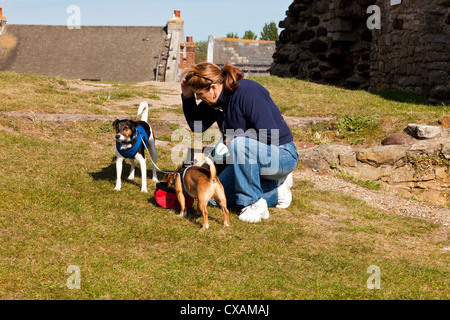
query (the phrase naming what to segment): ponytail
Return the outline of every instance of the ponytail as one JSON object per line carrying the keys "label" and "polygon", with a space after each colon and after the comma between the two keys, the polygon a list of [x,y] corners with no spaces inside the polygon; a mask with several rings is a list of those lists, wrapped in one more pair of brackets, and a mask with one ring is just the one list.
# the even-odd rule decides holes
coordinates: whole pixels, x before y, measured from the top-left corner
{"label": "ponytail", "polygon": [[198,89],[207,89],[213,84],[223,84],[225,92],[233,92],[239,88],[238,81],[244,78],[243,72],[229,63],[228,61],[222,69],[220,67],[212,63],[206,62],[202,62],[190,68],[187,72],[185,77],[187,86]]}
{"label": "ponytail", "polygon": [[223,84],[224,84],[224,89],[228,92],[232,92],[238,89],[239,87],[238,81],[244,78],[244,75],[242,71],[232,65],[231,65],[228,61],[222,69],[222,73],[226,76],[225,77]]}

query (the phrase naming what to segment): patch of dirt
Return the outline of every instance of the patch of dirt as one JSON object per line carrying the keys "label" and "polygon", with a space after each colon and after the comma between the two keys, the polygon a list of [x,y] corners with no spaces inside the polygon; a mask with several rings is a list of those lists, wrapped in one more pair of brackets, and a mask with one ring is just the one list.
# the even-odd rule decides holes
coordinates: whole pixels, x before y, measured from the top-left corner
{"label": "patch of dirt", "polygon": [[97,90],[101,90],[106,88],[110,88],[113,86],[110,84],[98,83],[94,83],[86,82],[79,80],[81,81],[68,81],[67,84],[70,88],[72,88],[87,91]]}
{"label": "patch of dirt", "polygon": [[429,203],[416,201],[411,199],[404,198],[392,193],[367,189],[357,185],[328,174],[322,174],[314,172],[309,169],[299,169],[294,172],[294,179],[310,181],[314,183],[314,188],[321,190],[339,191],[350,196],[364,201],[369,205],[380,210],[405,216],[416,217],[441,224],[446,227],[450,227],[450,210],[444,206],[440,206]]}
{"label": "patch of dirt", "polygon": [[9,117],[27,119],[33,122],[37,120],[43,120],[51,122],[57,122],[61,123],[65,122],[84,121],[107,121],[111,120],[112,121],[121,116],[107,115],[98,115],[76,114],[57,114],[35,113],[8,112],[4,112],[0,114],[5,115]]}

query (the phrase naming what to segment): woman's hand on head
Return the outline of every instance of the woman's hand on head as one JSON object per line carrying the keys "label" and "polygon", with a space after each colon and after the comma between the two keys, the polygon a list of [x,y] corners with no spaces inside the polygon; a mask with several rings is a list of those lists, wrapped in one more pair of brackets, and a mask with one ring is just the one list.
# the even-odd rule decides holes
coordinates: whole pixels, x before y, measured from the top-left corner
{"label": "woman's hand on head", "polygon": [[193,91],[190,87],[186,85],[186,79],[183,79],[181,82],[181,87],[182,93],[184,98],[190,98],[194,96],[194,92]]}

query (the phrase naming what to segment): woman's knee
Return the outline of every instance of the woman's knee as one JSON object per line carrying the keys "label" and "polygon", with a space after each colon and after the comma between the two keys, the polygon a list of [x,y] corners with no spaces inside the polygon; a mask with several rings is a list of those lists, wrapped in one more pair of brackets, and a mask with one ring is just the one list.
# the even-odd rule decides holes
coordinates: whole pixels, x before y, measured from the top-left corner
{"label": "woman's knee", "polygon": [[258,150],[257,141],[250,138],[242,136],[238,136],[233,138],[228,144],[229,150],[232,156],[231,157],[233,164],[258,164]]}
{"label": "woman's knee", "polygon": [[248,138],[246,137],[239,136],[232,138],[230,142],[228,143],[228,147],[231,152],[236,153],[240,152],[245,151],[246,145],[248,144],[247,142]]}

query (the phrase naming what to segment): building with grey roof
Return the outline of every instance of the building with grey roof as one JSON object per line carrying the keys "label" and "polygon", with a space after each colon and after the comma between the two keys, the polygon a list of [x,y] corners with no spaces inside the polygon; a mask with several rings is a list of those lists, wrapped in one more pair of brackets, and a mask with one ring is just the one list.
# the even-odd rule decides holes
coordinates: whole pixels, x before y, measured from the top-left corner
{"label": "building with grey roof", "polygon": [[13,71],[19,73],[27,73],[99,81],[136,82],[151,80],[164,81],[178,81],[180,76],[179,65],[183,56],[181,43],[184,39],[183,21],[178,10],[165,26],[82,26],[78,29],[65,26],[41,25],[7,25],[6,31],[0,38],[0,71]]}
{"label": "building with grey roof", "polygon": [[275,51],[275,41],[254,40],[226,38],[214,37],[211,35],[208,40],[208,62],[212,62],[220,66],[224,65],[228,62],[239,68],[246,73],[251,74],[256,73],[263,74],[267,74],[273,60],[272,56]]}

